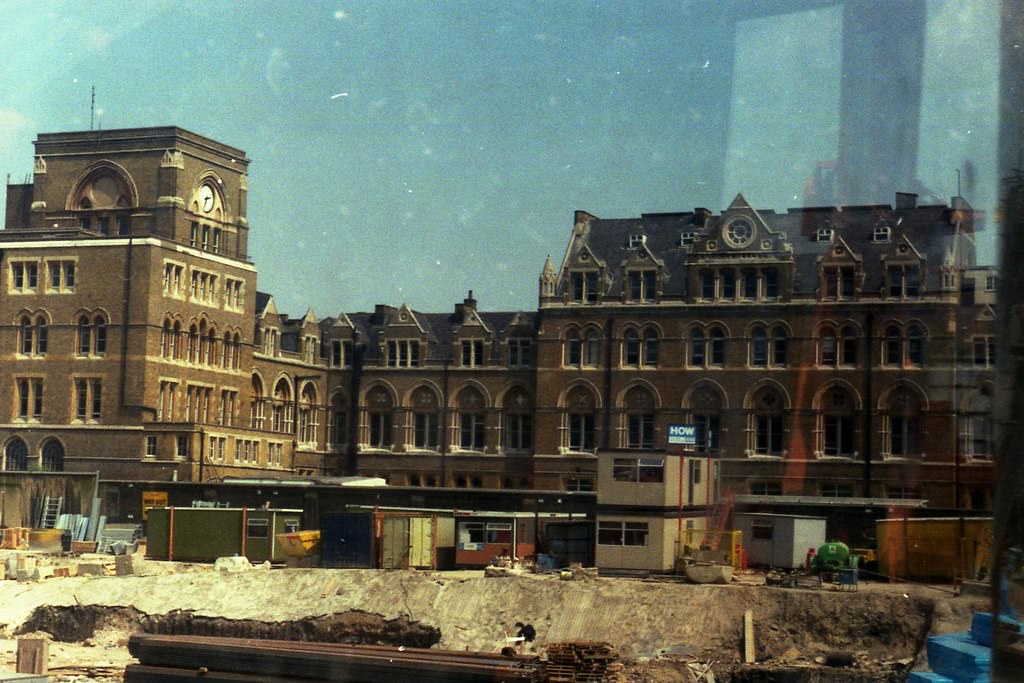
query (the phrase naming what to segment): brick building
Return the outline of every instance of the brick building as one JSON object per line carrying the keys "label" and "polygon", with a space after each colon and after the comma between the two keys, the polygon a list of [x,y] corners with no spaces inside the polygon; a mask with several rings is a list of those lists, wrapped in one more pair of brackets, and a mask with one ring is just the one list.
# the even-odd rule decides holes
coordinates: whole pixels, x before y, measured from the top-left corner
{"label": "brick building", "polygon": [[[246,154],[178,127],[39,135],[32,179],[7,187],[0,309],[0,437],[4,469],[99,470],[104,478],[202,479],[376,474],[399,486],[595,490],[611,515],[599,532],[626,541],[632,514],[669,518],[678,506],[704,510],[724,492],[739,496],[926,499],[936,506],[990,507],[994,271],[974,263],[974,214],[959,197],[949,206],[918,206],[914,195],[898,194],[895,205],[758,211],[739,196],[720,216],[705,210],[608,220],[577,212],[562,262],[543,265],[536,311],[481,311],[471,293],[448,314],[381,305],[371,312],[292,318],[278,311],[272,296],[257,292],[256,269],[248,257]],[[684,458],[666,444],[669,424],[694,424],[698,446]]]}

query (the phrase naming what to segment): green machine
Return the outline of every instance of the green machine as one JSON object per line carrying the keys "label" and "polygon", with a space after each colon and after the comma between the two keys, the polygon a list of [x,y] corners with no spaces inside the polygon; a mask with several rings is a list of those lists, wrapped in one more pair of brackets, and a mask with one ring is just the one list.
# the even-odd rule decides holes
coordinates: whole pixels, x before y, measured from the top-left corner
{"label": "green machine", "polygon": [[857,567],[859,556],[851,551],[847,545],[841,542],[835,541],[823,544],[817,551],[811,563],[812,571],[823,580],[837,580],[840,590],[857,590],[859,580]]}
{"label": "green machine", "polygon": [[823,544],[817,551],[811,562],[811,568],[816,572],[824,572],[835,573],[842,569],[857,569],[858,556],[852,552],[846,544],[836,541]]}

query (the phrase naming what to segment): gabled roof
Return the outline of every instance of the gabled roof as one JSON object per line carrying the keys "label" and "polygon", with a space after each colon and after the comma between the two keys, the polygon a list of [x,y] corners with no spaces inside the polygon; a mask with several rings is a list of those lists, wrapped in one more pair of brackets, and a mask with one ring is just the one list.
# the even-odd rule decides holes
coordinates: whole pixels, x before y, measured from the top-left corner
{"label": "gabled roof", "polygon": [[[940,288],[942,264],[950,250],[957,254],[962,266],[971,267],[975,262],[970,220],[958,228],[954,218],[971,212],[961,198],[954,198],[957,212],[948,206],[873,205],[792,209],[782,213],[753,209],[741,194],[717,217],[702,209],[678,213],[643,214],[638,218],[603,219],[578,211],[569,248],[558,274],[560,293],[568,286],[568,270],[576,266],[579,254],[587,254],[594,262],[606,265],[607,298],[621,294],[623,265],[639,247],[630,247],[630,235],[643,235],[642,247],[665,266],[667,278],[661,291],[664,298],[684,298],[687,279],[685,271],[699,260],[708,263],[736,251],[717,238],[728,221],[742,215],[758,223],[764,234],[743,249],[752,264],[763,254],[765,261],[794,262],[794,295],[812,295],[819,285],[819,266],[837,244],[846,248],[863,270],[865,291],[879,291],[885,284],[885,259],[901,244],[909,245],[911,255],[925,263],[922,287],[933,290]],[[874,228],[889,225],[891,236],[888,241],[874,241]],[[816,234],[821,227],[831,230],[833,241],[819,241]],[[689,248],[680,244],[683,233],[697,237]],[[708,248],[709,239],[719,242],[714,250]]]}

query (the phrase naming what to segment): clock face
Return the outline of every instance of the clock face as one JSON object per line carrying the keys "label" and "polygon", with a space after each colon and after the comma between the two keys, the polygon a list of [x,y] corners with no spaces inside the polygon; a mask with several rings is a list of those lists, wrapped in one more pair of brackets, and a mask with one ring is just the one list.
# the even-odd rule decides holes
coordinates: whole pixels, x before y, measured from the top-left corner
{"label": "clock face", "polygon": [[214,208],[214,196],[213,189],[208,185],[205,184],[200,187],[198,195],[199,201],[199,207],[202,212],[209,213]]}
{"label": "clock face", "polygon": [[750,221],[744,218],[737,218],[730,222],[726,227],[724,234],[726,240],[731,246],[741,248],[747,246],[753,241],[754,235],[754,228]]}

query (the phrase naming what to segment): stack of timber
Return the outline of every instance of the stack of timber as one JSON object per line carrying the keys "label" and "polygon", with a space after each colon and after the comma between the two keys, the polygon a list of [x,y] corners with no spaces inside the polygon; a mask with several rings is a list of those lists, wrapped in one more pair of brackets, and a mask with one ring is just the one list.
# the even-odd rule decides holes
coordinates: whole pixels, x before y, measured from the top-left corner
{"label": "stack of timber", "polygon": [[0,548],[4,549],[21,550],[27,550],[29,546],[29,537],[30,529],[26,527],[11,527],[2,529],[2,541],[0,541]]}
{"label": "stack of timber", "polygon": [[607,680],[610,666],[618,660],[618,654],[610,644],[602,642],[574,641],[548,644],[546,648],[547,657],[546,672],[547,680],[551,683],[600,683]]}
{"label": "stack of timber", "polygon": [[170,681],[201,680],[207,683],[255,681],[278,683],[305,681],[335,681],[347,683],[378,683],[382,681],[416,681],[420,683],[516,683],[520,682],[537,683],[541,681],[540,664],[534,657],[504,656],[494,653],[477,653],[385,646],[373,646],[307,642],[190,636],[133,635],[129,642],[129,651],[140,663],[126,666],[124,679],[126,683],[162,683]]}

